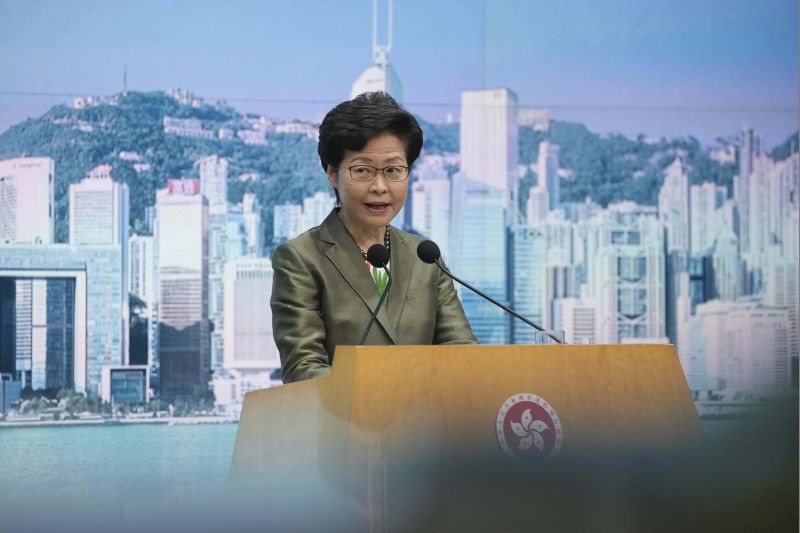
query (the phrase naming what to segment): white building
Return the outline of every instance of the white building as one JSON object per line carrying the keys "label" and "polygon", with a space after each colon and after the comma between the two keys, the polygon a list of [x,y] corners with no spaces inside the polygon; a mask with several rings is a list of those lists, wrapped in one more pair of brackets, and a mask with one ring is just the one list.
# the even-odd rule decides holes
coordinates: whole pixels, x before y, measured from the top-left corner
{"label": "white building", "polygon": [[734,199],[739,210],[740,218],[740,228],[739,235],[742,253],[746,256],[750,251],[750,193],[751,175],[755,169],[757,159],[761,152],[760,147],[760,136],[752,129],[745,128],[741,131],[739,153],[739,170],[738,175],[734,177]]}
{"label": "white building", "polygon": [[318,140],[319,132],[318,126],[308,123],[296,121],[291,121],[278,124],[275,127],[275,133],[300,135],[312,140],[316,141]]}
{"label": "white building", "polygon": [[450,204],[451,184],[445,173],[445,177],[437,179],[418,180],[412,186],[411,191],[412,229],[437,243],[446,260],[450,254]]}
{"label": "white building", "polygon": [[189,137],[213,139],[215,136],[215,131],[202,129],[202,122],[198,119],[185,119],[166,116],[163,119],[163,130],[165,134],[171,134]]}
{"label": "white building", "polygon": [[731,227],[724,225],[722,231],[717,235],[712,252],[712,257],[714,278],[714,292],[717,298],[723,300],[736,300],[743,292],[743,270],[742,263],[739,253],[739,242]]}
{"label": "white building", "polygon": [[111,165],[101,165],[89,172],[85,178],[78,183],[69,186],[69,242],[73,245],[112,245],[123,246],[127,249],[128,231],[130,220],[128,186],[123,183],[115,183],[110,177]]}
{"label": "white building", "polygon": [[224,283],[223,278],[227,247],[227,214],[228,210],[227,192],[228,160],[212,155],[199,159],[196,163],[199,170],[201,194],[205,197],[208,203],[208,251],[209,317],[213,325],[211,336],[211,360],[213,370],[222,367],[224,318]]}
{"label": "white building", "polygon": [[539,224],[546,220],[549,211],[548,208],[548,194],[546,189],[537,185],[529,190],[529,195],[526,204],[526,217],[528,224]]}
{"label": "white building", "polygon": [[565,334],[564,339],[567,344],[591,344],[595,342],[596,320],[596,307],[593,301],[575,297],[555,299],[553,303],[553,330],[563,330]]}
{"label": "white building", "polygon": [[217,404],[230,412],[240,412],[245,393],[264,388],[280,383],[271,377],[281,366],[280,359],[273,335],[271,309],[269,303],[271,297],[273,273],[270,260],[265,258],[239,258],[227,262],[225,266],[225,320],[226,324],[223,372],[213,380]]}
{"label": "white building", "polygon": [[593,217],[587,224],[586,260],[589,296],[597,302],[597,328],[595,337],[598,343],[618,343],[627,338],[644,339],[665,337],[665,264],[663,230],[651,208],[640,206],[630,202],[610,205],[608,210]]}
{"label": "white building", "polygon": [[658,196],[658,207],[659,219],[665,228],[667,235],[667,251],[670,252],[675,250],[686,251],[690,249],[690,238],[689,183],[688,176],[684,168],[681,158],[677,158],[665,170],[664,180]]}
{"label": "white building", "polygon": [[752,392],[758,396],[769,396],[777,392],[789,389],[791,385],[790,369],[789,326],[787,309],[765,306],[758,297],[747,297],[731,302],[715,300],[697,306],[696,313],[692,320],[692,365],[688,370],[690,385],[694,390],[714,390],[723,389]]}
{"label": "white building", "polygon": [[771,307],[786,309],[789,326],[789,351],[796,356],[800,353],[800,289],[799,285],[800,269],[797,258],[773,257],[768,266],[765,278],[764,304]]}
{"label": "white building", "polygon": [[301,205],[288,203],[281,205],[275,205],[273,209],[273,244],[277,245],[298,236],[302,232],[303,222],[303,209]]}
{"label": "white building", "polygon": [[560,204],[560,185],[559,178],[560,156],[560,147],[547,141],[542,141],[539,145],[539,149],[537,161],[537,188],[543,188],[546,192],[548,210],[556,209]]}
{"label": "white building", "polygon": [[257,145],[264,146],[268,145],[268,141],[266,139],[266,131],[262,130],[238,130],[235,135],[240,139],[246,144],[251,145]]}
{"label": "white building", "polygon": [[508,88],[462,91],[461,98],[460,143],[461,173],[470,179],[502,191],[505,206],[507,210],[506,220],[510,224],[516,224],[518,182],[516,174],[518,155],[517,95]]}
{"label": "white building", "polygon": [[130,262],[128,292],[138,297],[147,305],[146,316],[151,316],[152,307],[155,302],[155,283],[154,240],[152,236],[134,235],[129,238],[128,245],[128,255]]}
{"label": "white building", "polygon": [[264,255],[264,229],[261,216],[261,205],[258,200],[256,195],[252,193],[244,193],[242,200],[242,212],[246,231],[247,255],[256,257],[260,257]]}
{"label": "white building", "polygon": [[521,108],[518,112],[517,122],[520,127],[530,127],[535,131],[541,131],[545,132],[549,131],[550,119],[550,113],[549,109],[543,108]]}
{"label": "white building", "polygon": [[30,243],[51,244],[54,239],[54,218],[53,214],[54,202],[54,161],[50,158],[18,158],[0,161],[0,243]]}
{"label": "white building", "polygon": [[227,192],[228,160],[215,155],[211,155],[200,159],[196,163],[199,169],[201,192],[207,199],[209,204],[209,213],[214,214],[218,212],[224,212],[227,206]]}
{"label": "white building", "polygon": [[690,235],[690,250],[692,254],[698,255],[709,254],[715,240],[723,224],[723,218],[719,210],[725,202],[727,196],[727,192],[724,186],[718,186],[712,182],[705,182],[700,185],[691,185],[689,196],[690,215],[689,219]]}
{"label": "white building", "polygon": [[335,197],[327,192],[317,192],[310,196],[303,199],[303,217],[301,233],[307,230],[320,225],[329,214],[335,205]]}

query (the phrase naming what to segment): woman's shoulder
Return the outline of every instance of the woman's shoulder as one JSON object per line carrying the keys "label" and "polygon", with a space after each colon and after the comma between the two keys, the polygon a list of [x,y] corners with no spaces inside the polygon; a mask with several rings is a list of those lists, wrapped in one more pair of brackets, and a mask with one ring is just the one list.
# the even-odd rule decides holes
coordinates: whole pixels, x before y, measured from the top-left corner
{"label": "woman's shoulder", "polygon": [[404,241],[407,245],[416,247],[419,243],[427,239],[427,237],[418,234],[411,231],[405,231],[398,228],[394,226],[391,226],[392,236],[397,237]]}

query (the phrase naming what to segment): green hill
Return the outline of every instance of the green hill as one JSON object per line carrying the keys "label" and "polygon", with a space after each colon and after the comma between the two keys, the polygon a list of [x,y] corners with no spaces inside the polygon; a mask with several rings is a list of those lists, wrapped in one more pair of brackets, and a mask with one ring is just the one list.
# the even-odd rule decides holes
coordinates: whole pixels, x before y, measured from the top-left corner
{"label": "green hill", "polygon": [[[146,207],[155,203],[155,190],[164,186],[168,178],[197,177],[195,162],[203,156],[215,154],[229,159],[229,200],[237,203],[245,192],[254,192],[262,203],[267,241],[271,238],[273,206],[287,201],[300,202],[303,197],[328,187],[318,161],[315,141],[298,134],[267,134],[267,145],[249,145],[236,138],[223,140],[185,137],[164,133],[163,117],[196,118],[208,131],[248,129],[247,118],[228,106],[208,106],[194,107],[180,104],[163,92],[140,93],[132,92],[113,97],[108,103],[80,109],[58,105],[39,118],[26,120],[0,135],[0,159],[27,156],[47,156],[55,159],[56,239],[64,242],[68,234],[68,186],[80,180],[96,165],[107,163],[113,165],[112,178],[128,184],[130,190],[132,226],[141,227]],[[580,124],[552,121],[549,133],[537,132],[524,126],[519,132],[519,161],[522,166],[535,163],[540,141],[547,139],[561,147],[561,166],[568,174],[561,180],[561,196],[564,201],[582,201],[588,196],[602,205],[627,199],[646,204],[655,204],[664,168],[679,155],[685,159],[692,183],[713,181],[731,188],[734,165],[721,165],[708,157],[706,150],[694,138],[650,141],[644,138],[632,139],[619,135],[597,135]],[[420,119],[426,138],[424,149],[427,153],[459,152],[458,124],[436,124]],[[536,180],[535,173],[529,171],[522,181],[522,197]],[[120,152],[136,152],[141,160],[120,159]],[[239,180],[242,174],[258,174],[256,179]],[[149,165],[149,169],[135,168],[136,163]]]}

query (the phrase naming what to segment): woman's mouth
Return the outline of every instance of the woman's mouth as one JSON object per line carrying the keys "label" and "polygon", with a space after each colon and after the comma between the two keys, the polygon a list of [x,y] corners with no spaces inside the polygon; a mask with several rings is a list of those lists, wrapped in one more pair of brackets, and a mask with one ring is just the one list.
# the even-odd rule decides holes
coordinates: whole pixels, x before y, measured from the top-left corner
{"label": "woman's mouth", "polygon": [[376,214],[382,214],[386,212],[389,208],[389,204],[381,203],[367,203],[363,205],[365,205],[369,212]]}

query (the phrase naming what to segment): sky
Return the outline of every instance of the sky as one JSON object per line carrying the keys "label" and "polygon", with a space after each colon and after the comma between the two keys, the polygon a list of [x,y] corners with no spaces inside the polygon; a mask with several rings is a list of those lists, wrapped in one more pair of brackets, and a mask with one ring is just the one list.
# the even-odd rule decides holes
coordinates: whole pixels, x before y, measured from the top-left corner
{"label": "sky", "polygon": [[[592,131],[652,135],[694,136],[708,144],[750,125],[761,133],[767,148],[779,143],[798,127],[798,9],[796,0],[603,0],[394,0],[394,44],[389,57],[404,86],[405,105],[429,120],[443,119],[447,112],[457,115],[461,90],[507,86],[516,92],[522,107],[549,107],[554,118],[585,123]],[[122,90],[126,63],[129,90],[167,90],[180,87],[210,99],[223,98],[239,110],[286,118],[317,119],[335,104],[347,98],[353,82],[371,62],[371,0],[90,1],[0,0],[0,131],[79,95],[116,93]]]}

